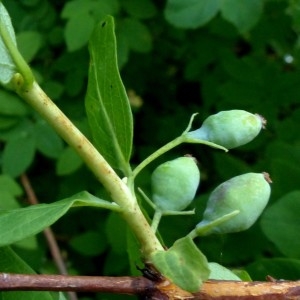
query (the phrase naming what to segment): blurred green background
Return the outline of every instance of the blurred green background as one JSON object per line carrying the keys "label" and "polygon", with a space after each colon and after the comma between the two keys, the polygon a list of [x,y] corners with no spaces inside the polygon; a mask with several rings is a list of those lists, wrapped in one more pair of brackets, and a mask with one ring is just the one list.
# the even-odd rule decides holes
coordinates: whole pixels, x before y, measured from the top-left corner
{"label": "blurred green background", "polygon": [[[199,145],[185,145],[173,150],[156,161],[140,174],[137,185],[149,192],[149,177],[156,164],[189,153],[199,160],[202,178],[198,195],[192,207],[196,207],[196,216],[164,217],[159,229],[169,247],[176,239],[189,232],[201,218],[209,192],[220,183],[234,176],[248,172],[269,172],[273,181],[270,204],[258,223],[246,232],[222,236],[213,236],[201,239],[199,246],[209,259],[230,268],[246,269],[253,280],[264,280],[267,275],[287,279],[300,279],[300,186],[300,67],[300,3],[294,0],[228,0],[170,1],[146,0],[7,0],[3,2],[9,12],[16,31],[18,46],[33,69],[37,79],[45,91],[76,125],[89,137],[89,132],[84,106],[89,60],[87,45],[89,37],[96,23],[107,14],[115,16],[119,64],[122,78],[130,99],[134,115],[134,149],[131,164],[136,165],[155,150],[180,134],[186,127],[192,113],[199,112],[194,125],[198,127],[206,117],[221,110],[242,109],[263,115],[268,121],[266,129],[252,143],[226,153]],[[2,174],[0,178],[0,208],[6,209],[27,205],[24,193],[20,187],[19,176],[25,172],[30,179],[40,202],[53,202],[85,189],[100,196],[103,191],[75,153],[53,131],[42,119],[13,94],[0,89],[0,158]],[[130,275],[125,226],[116,214],[86,208],[73,210],[52,226],[71,274],[86,275]],[[38,273],[57,273],[42,234],[13,247]],[[89,294],[79,299],[115,299],[119,296]]]}

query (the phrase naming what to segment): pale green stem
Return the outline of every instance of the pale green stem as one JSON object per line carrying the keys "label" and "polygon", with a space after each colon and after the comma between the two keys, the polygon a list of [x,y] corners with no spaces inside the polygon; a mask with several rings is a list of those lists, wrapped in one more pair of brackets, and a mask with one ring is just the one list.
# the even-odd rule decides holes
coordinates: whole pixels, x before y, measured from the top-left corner
{"label": "pale green stem", "polygon": [[[227,152],[229,150],[224,147],[220,145],[204,140],[192,138],[188,135],[186,131],[184,131],[182,135],[176,138],[160,148],[153,153],[144,160],[133,170],[132,174],[129,178],[129,181],[133,182],[134,178],[138,175],[138,173],[150,163],[163,154],[179,145],[183,143],[190,143],[201,144],[209,146],[214,148],[223,150]],[[189,129],[190,127],[190,123],[188,127]],[[193,118],[194,114],[192,117]]]}
{"label": "pale green stem", "polygon": [[161,219],[164,216],[171,216],[186,215],[190,215],[195,214],[195,212],[194,210],[190,211],[162,211],[158,209],[156,209],[152,221],[151,227],[154,232],[156,232]]}
{"label": "pale green stem", "polygon": [[151,227],[154,233],[156,232],[162,216],[162,211],[158,210],[156,210],[153,217]]}
{"label": "pale green stem", "polygon": [[195,214],[195,210],[183,211],[179,211],[165,210],[167,211],[163,211],[163,216],[172,216],[187,215],[193,215]]}
{"label": "pale green stem", "polygon": [[235,216],[239,214],[240,212],[239,210],[235,210],[230,213],[223,216],[217,219],[210,222],[201,222],[187,235],[189,236],[193,239],[199,236],[205,236],[210,234],[212,229],[213,229],[223,223],[231,219]]}
{"label": "pale green stem", "polygon": [[160,156],[168,151],[184,142],[184,140],[183,136],[179,136],[162,147],[153,153],[144,160],[133,170],[132,175],[130,179],[133,180],[141,170],[154,160]]}
{"label": "pale green stem", "polygon": [[33,83],[34,81],[34,77],[30,68],[20,53],[6,28],[5,24],[3,24],[0,20],[0,34],[5,45],[13,61],[16,66],[17,72],[21,73],[24,79],[25,87],[26,88],[30,87]]}
{"label": "pale green stem", "polygon": [[141,188],[138,188],[138,190],[144,199],[153,209],[154,211],[156,208],[156,206],[151,200],[143,191]]}
{"label": "pale green stem", "polygon": [[133,195],[125,182],[123,182],[102,156],[83,134],[72,123],[50,99],[39,86],[35,81],[28,90],[24,90],[22,86],[19,88],[22,78],[17,73],[13,81],[19,95],[45,119],[69,145],[73,147],[109,193],[111,197],[122,209],[121,214],[132,230],[135,234],[141,245],[142,255],[147,259],[153,251],[163,250],[163,248],[139,207],[134,194]]}

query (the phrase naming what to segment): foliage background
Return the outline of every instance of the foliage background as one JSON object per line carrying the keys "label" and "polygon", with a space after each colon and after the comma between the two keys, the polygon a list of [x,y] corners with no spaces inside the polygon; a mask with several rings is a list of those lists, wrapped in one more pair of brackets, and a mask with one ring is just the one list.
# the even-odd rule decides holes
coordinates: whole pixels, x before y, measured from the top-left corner
{"label": "foliage background", "polygon": [[[198,242],[208,259],[232,268],[246,268],[253,280],[264,280],[266,275],[287,279],[296,279],[300,277],[299,211],[300,145],[299,133],[300,107],[299,33],[300,29],[300,7],[296,0],[248,0],[241,3],[237,0],[203,0],[192,6],[194,1],[114,0],[76,0],[64,1],[32,0],[8,0],[3,2],[10,14],[17,34],[18,45],[42,86],[62,110],[89,136],[83,101],[85,95],[89,60],[87,48],[88,39],[95,24],[107,13],[115,16],[119,58],[122,77],[131,101],[135,126],[132,164],[136,164],[156,149],[175,137],[184,130],[192,113],[199,112],[195,127],[210,114],[229,109],[243,109],[263,115],[268,121],[267,127],[254,142],[225,154],[209,148],[190,145],[173,150],[151,165],[140,175],[138,185],[148,192],[150,172],[158,163],[190,152],[199,160],[202,177],[201,186],[194,205],[198,211],[194,217],[166,217],[159,227],[167,245],[188,232],[200,219],[209,192],[219,183],[242,173],[268,171],[273,179],[271,202],[260,222],[246,232],[222,236],[207,237]],[[0,89],[0,153],[2,174],[0,178],[1,208],[5,209],[27,205],[26,198],[20,185],[19,176],[26,171],[41,202],[51,202],[84,190],[100,195],[104,192],[74,152],[35,113],[12,94]],[[115,214],[86,208],[74,209],[53,226],[58,241],[72,274],[97,275],[126,275],[130,274],[124,223]],[[57,272],[50,257],[43,236],[39,235],[13,246],[15,250],[38,272],[47,273]],[[110,299],[119,297],[108,295],[81,295],[82,299]]]}

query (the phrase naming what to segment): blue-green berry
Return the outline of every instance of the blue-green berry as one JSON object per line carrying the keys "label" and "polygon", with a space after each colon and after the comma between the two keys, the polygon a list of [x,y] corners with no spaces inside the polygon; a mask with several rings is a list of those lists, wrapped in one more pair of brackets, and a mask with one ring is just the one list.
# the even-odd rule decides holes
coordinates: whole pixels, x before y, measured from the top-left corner
{"label": "blue-green berry", "polygon": [[191,203],[195,196],[200,180],[200,171],[194,158],[189,156],[181,157],[164,163],[158,166],[151,175],[152,195],[152,199],[158,209],[162,211],[180,211],[186,208]]}
{"label": "blue-green berry", "polygon": [[216,114],[210,116],[205,120],[200,128],[194,131],[189,132],[185,135],[190,138],[208,141],[222,146],[228,149],[231,149],[245,144],[253,140],[259,133],[266,123],[264,118],[257,114],[253,114],[243,110],[231,110],[227,111],[222,111]]}
{"label": "blue-green berry", "polygon": [[267,173],[247,173],[233,178],[219,185],[211,194],[208,200],[206,208],[204,212],[203,219],[196,227],[202,227],[238,209],[239,213],[231,219],[213,228],[208,234],[215,233],[221,234],[226,233],[237,232],[245,230],[252,226],[261,214],[268,202],[271,190],[269,184],[271,181]]}

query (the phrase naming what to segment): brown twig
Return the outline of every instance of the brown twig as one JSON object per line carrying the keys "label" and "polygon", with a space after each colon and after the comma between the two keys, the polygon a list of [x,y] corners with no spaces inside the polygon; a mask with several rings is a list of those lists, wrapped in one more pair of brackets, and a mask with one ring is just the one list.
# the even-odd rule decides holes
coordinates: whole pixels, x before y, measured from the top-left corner
{"label": "brown twig", "polygon": [[[63,275],[68,275],[67,269],[66,267],[59,248],[54,235],[53,231],[49,228],[45,228],[43,232],[47,242],[49,249],[59,273]],[[20,177],[21,182],[27,195],[28,201],[31,205],[35,205],[39,203],[38,199],[32,187],[29,179],[27,175],[23,173]],[[69,294],[68,292],[69,298],[71,300],[78,300],[77,296],[74,292],[70,292]]]}
{"label": "brown twig", "polygon": [[[5,291],[19,290],[26,291],[65,291],[88,292],[97,292],[136,295],[151,295],[159,293],[160,297],[149,297],[146,299],[188,299],[186,298],[179,298],[173,293],[168,293],[169,298],[164,298],[164,294],[168,289],[167,285],[159,283],[153,282],[143,277],[117,277],[75,276],[53,275],[26,275],[18,274],[0,273],[0,290]],[[220,281],[211,280],[204,283],[200,292],[193,294],[191,299],[198,300],[278,300],[300,300],[300,281],[285,281],[263,282]]]}
{"label": "brown twig", "polygon": [[89,292],[97,292],[123,294],[136,295],[143,293],[147,289],[153,289],[154,285],[151,281],[143,277],[110,277],[102,276],[104,277],[90,276],[76,276],[54,275],[28,275],[20,274],[0,273],[0,290],[5,291],[19,290],[26,291],[66,291]]}

